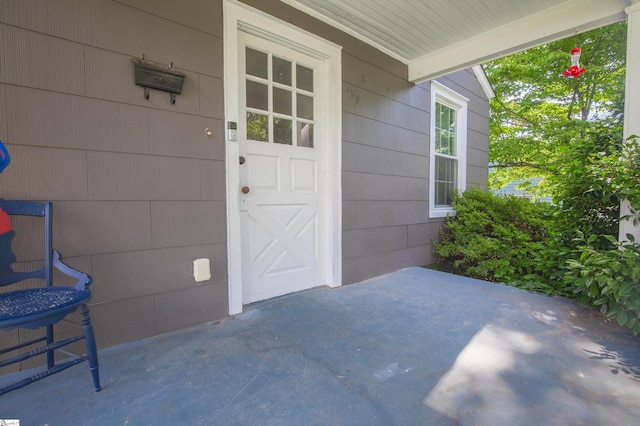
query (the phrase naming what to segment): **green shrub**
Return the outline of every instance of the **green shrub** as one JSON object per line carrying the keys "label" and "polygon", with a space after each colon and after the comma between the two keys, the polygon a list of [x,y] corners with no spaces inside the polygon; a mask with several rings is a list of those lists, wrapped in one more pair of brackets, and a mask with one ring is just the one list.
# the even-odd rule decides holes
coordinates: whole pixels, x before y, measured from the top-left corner
{"label": "green shrub", "polygon": [[540,250],[532,253],[531,262],[535,265],[534,272],[521,278],[511,285],[528,290],[544,293],[550,295],[555,295],[572,298],[576,298],[574,288],[564,280],[564,274],[566,270],[566,261],[575,255],[573,251],[562,244],[562,237],[556,234],[552,234],[548,240],[543,244]]}
{"label": "green shrub", "polygon": [[[567,150],[567,155],[576,159],[570,164],[567,160],[563,168],[550,181],[557,183],[554,201],[560,208],[554,224],[555,231],[564,237],[563,245],[572,246],[572,241],[576,231],[580,231],[587,235],[615,235],[618,231],[620,199],[598,179],[591,163],[601,162],[596,153],[581,153],[575,146]],[[604,248],[609,246],[606,240],[598,240],[597,244]]]}
{"label": "green shrub", "polygon": [[[636,334],[640,334],[640,246],[634,242],[632,235],[626,235],[629,242],[621,243],[612,234],[591,234],[586,238],[579,223],[572,229],[565,220],[566,209],[551,206],[511,196],[501,197],[476,188],[454,196],[453,203],[457,215],[446,218],[440,241],[434,241],[434,252],[453,267],[453,272],[470,277],[516,286],[523,289],[574,298],[597,307],[609,318],[613,318]],[[638,189],[628,191],[634,212],[638,210]],[[611,183],[624,178],[612,178]],[[579,236],[570,240],[569,235]]]}
{"label": "green shrub", "polygon": [[575,259],[567,259],[567,270],[564,276],[566,283],[572,285],[581,302],[588,302],[597,307],[609,318],[615,318],[620,325],[630,328],[634,334],[640,333],[640,249],[637,244],[633,244],[633,239],[632,235],[627,236],[632,243],[620,243],[613,237],[609,235],[599,237],[606,238],[614,248],[606,250],[596,248],[594,244],[599,238],[595,234],[585,239],[583,234],[579,233],[579,240],[578,255]]}
{"label": "green shrub", "polygon": [[[534,255],[542,250],[549,237],[549,216],[550,208],[547,204],[530,202],[529,200],[512,196],[497,196],[479,189],[470,189],[461,194],[456,194],[452,202],[457,214],[447,218],[441,240],[434,242],[434,252],[453,266],[454,273],[495,282],[512,283],[526,276],[534,276],[539,273],[539,268],[533,260]],[[531,285],[535,284],[535,280],[530,280]]]}
{"label": "green shrub", "polygon": [[546,180],[554,195],[554,201],[559,207],[555,220],[553,233],[561,236],[564,247],[576,248],[574,238],[578,230],[587,236],[599,235],[592,245],[599,249],[609,249],[613,248],[609,241],[603,235],[618,236],[620,217],[620,204],[622,200],[628,200],[632,206],[640,206],[640,146],[635,135],[625,140],[615,133],[608,133],[599,125],[593,124],[584,134],[572,139],[570,143],[560,148],[561,157],[550,166],[551,174]]}

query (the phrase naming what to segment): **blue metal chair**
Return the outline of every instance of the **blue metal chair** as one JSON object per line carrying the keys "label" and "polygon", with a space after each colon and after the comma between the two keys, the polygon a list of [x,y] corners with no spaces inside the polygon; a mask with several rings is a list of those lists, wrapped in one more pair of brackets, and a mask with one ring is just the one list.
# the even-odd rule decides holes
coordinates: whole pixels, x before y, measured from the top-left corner
{"label": "blue metal chair", "polygon": [[[43,287],[16,290],[0,294],[0,329],[9,330],[16,328],[34,329],[46,326],[46,335],[15,346],[0,350],[0,355],[19,350],[33,344],[40,344],[40,347],[13,356],[0,362],[0,367],[20,362],[35,356],[46,353],[47,361],[47,369],[27,378],[15,382],[0,389],[0,395],[27,385],[61,371],[71,366],[87,360],[96,392],[100,390],[98,359],[94,334],[86,304],[90,299],[89,285],[93,281],[90,276],[72,268],[61,262],[58,252],[52,249],[52,202],[45,203],[0,199],[0,209],[9,215],[23,215],[44,217],[44,266],[37,270],[26,272],[15,272],[10,266],[17,260],[11,249],[11,240],[15,234],[13,230],[0,234],[0,287],[18,283],[28,279],[40,279],[44,281]],[[83,334],[55,342],[53,325],[79,308],[81,312]],[[74,356],[56,363],[54,351],[85,338],[86,356]],[[53,274],[54,268],[77,281],[74,286],[53,286]],[[67,351],[65,355],[72,356]]]}

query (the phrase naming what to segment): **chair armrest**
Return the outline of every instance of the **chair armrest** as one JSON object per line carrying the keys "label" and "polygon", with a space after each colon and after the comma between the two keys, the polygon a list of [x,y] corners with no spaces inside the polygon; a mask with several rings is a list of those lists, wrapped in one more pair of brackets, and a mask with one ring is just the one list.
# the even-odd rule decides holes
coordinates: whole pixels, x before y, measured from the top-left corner
{"label": "chair armrest", "polygon": [[60,256],[57,250],[53,250],[53,266],[60,271],[66,275],[74,278],[77,280],[74,286],[77,290],[87,290],[92,281],[92,277],[67,265],[60,260]]}

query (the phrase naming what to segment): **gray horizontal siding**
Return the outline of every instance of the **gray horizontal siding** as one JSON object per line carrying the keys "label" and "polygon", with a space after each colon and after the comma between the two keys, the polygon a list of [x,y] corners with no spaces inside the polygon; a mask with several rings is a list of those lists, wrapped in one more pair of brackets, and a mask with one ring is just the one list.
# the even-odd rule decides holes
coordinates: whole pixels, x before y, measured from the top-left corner
{"label": "gray horizontal siding", "polygon": [[[224,120],[221,1],[188,0],[182,3],[123,0],[0,1],[0,137],[7,145],[13,161],[0,180],[2,197],[54,201],[54,244],[68,263],[93,275],[91,311],[100,348],[224,317],[228,311],[227,281]],[[145,54],[152,62],[171,63],[187,75],[182,92],[172,106],[168,93],[152,90],[149,100],[143,98],[143,89],[134,84],[132,58]],[[22,261],[16,267],[25,268],[42,258],[41,229],[31,222],[14,224],[20,234],[13,249]],[[199,284],[193,281],[192,261],[200,256],[212,259],[212,279]],[[73,320],[59,327],[61,335],[72,330]],[[4,343],[25,337],[8,333],[2,337]],[[213,137],[205,137],[204,128],[213,130]]]}
{"label": "gray horizontal siding", "polygon": [[[351,59],[345,67],[343,118],[344,137],[343,144],[343,276],[346,283],[354,282],[404,267],[428,265],[436,262],[431,248],[433,240],[438,238],[444,220],[428,218],[430,92],[428,83],[412,87],[398,82],[399,77],[365,61]],[[488,102],[474,74],[468,70],[438,80],[468,98],[468,114],[467,185],[486,187],[488,154]],[[350,58],[351,52],[346,52],[344,57]]]}
{"label": "gray horizontal siding", "polygon": [[[55,245],[69,263],[94,275],[92,313],[100,348],[227,316],[226,202],[222,38],[222,4],[220,0],[175,2],[139,0],[49,0],[29,1],[0,1],[0,138],[8,145],[13,161],[0,180],[2,197],[54,200]],[[246,0],[244,2],[342,46],[342,106],[343,282],[348,284],[405,267],[433,263],[432,240],[437,237],[442,221],[428,219],[430,84],[408,84],[406,66],[367,45],[283,3]],[[464,71],[438,80],[469,99],[468,182],[483,185],[486,179],[488,103],[472,72]],[[152,61],[171,63],[187,75],[183,91],[173,106],[167,93],[152,90],[150,99],[144,100],[142,89],[134,85],[131,57],[144,55]],[[25,231],[15,249],[23,268],[39,263],[42,238],[34,224],[27,221],[14,226]],[[192,280],[191,261],[203,256],[212,259],[212,280],[197,284]],[[70,334],[78,318],[73,318],[58,331]],[[18,333],[5,333],[3,343],[20,341]],[[204,128],[213,130],[213,137],[205,137]]]}

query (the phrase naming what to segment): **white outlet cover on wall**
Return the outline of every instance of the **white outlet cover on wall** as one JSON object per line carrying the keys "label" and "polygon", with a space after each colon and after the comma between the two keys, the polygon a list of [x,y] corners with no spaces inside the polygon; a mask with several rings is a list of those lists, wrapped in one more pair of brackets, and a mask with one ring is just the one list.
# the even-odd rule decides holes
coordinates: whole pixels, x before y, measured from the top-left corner
{"label": "white outlet cover on wall", "polygon": [[211,279],[210,262],[209,258],[202,258],[194,260],[193,265],[193,272],[194,278],[196,282],[206,281]]}

